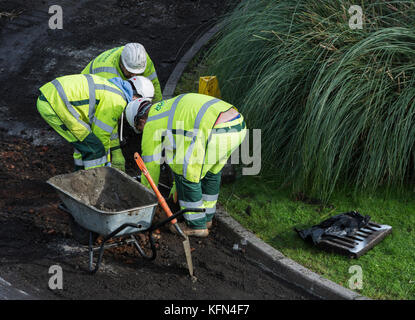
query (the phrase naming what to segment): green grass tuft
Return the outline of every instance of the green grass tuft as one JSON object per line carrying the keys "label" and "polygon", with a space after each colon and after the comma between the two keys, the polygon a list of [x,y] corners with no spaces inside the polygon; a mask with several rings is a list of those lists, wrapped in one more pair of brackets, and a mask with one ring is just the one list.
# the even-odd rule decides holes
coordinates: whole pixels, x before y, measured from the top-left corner
{"label": "green grass tuft", "polygon": [[[353,274],[349,273],[349,268],[354,265],[361,266],[363,274],[363,289],[356,292],[374,299],[415,299],[415,199],[408,197],[411,192],[405,192],[399,195],[392,195],[379,190],[376,194],[354,196],[352,192],[341,192],[335,191],[329,204],[324,205],[317,200],[303,195],[299,197],[287,186],[281,187],[277,179],[268,175],[252,177],[243,177],[234,184],[222,186],[219,201],[231,215],[246,228],[252,231],[260,238],[274,247],[285,255],[311,270],[349,289],[349,280]],[[333,253],[328,253],[304,242],[294,230],[294,226],[299,229],[308,228],[334,215],[352,210],[358,210],[362,215],[371,215],[371,220],[383,224],[391,225],[393,229],[391,234],[365,254],[357,259],[353,259]]]}
{"label": "green grass tuft", "polygon": [[306,0],[245,0],[222,21],[223,28],[208,57],[209,73],[218,76],[223,98],[238,107],[247,119],[248,127],[262,129],[262,156],[265,165],[282,168],[294,188],[303,190],[326,201],[337,187],[351,184],[355,190],[373,191],[379,187],[401,190],[404,185],[414,185],[415,177],[415,1],[366,1],[360,3],[365,14],[363,29],[350,30],[348,9],[354,2],[339,0],[310,1]]}

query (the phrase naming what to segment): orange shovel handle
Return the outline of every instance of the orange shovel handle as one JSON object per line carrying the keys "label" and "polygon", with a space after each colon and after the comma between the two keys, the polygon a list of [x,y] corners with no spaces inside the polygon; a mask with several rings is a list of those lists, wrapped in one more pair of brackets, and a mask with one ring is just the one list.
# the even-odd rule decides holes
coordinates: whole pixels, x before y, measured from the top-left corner
{"label": "orange shovel handle", "polygon": [[[161,206],[169,218],[173,215],[167,203],[162,195],[158,189],[147,169],[144,162],[139,154],[137,152],[134,154],[134,158],[138,166],[148,181],[150,185],[155,193]],[[173,224],[177,223],[177,219],[174,219],[170,222]]]}

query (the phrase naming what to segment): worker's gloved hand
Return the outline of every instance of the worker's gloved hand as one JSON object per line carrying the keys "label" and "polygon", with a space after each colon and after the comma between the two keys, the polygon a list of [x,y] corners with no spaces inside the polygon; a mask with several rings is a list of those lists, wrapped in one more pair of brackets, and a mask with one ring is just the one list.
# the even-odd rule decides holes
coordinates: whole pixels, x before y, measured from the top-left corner
{"label": "worker's gloved hand", "polygon": [[116,168],[124,172],[125,172],[125,159],[120,148],[111,152],[111,161],[112,167]]}
{"label": "worker's gloved hand", "polygon": [[170,191],[169,198],[173,198],[174,203],[177,203],[177,194],[176,185],[174,181],[172,187]]}

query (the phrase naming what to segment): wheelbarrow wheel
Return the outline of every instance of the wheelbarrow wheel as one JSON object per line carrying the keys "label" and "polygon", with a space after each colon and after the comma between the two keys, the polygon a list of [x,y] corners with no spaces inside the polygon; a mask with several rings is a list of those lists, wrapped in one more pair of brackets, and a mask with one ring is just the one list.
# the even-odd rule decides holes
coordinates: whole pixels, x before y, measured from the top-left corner
{"label": "wheelbarrow wheel", "polygon": [[[77,223],[73,217],[71,217],[70,221],[70,225],[73,238],[81,244],[84,245],[88,245],[89,243],[89,235],[90,231],[84,228]],[[92,233],[92,243],[95,243],[99,235],[97,233],[93,232]]]}

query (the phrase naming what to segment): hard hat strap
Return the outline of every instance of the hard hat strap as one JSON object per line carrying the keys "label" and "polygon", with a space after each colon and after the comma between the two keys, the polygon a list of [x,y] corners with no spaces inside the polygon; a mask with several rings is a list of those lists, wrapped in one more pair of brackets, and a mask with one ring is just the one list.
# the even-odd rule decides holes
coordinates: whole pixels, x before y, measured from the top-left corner
{"label": "hard hat strap", "polygon": [[121,120],[120,135],[120,142],[124,141],[123,140],[123,124],[124,112],[122,112],[121,116]]}
{"label": "hard hat strap", "polygon": [[138,94],[135,86],[132,81],[128,80],[128,82],[129,82],[131,86],[133,91],[133,95],[136,95],[137,97],[137,95],[141,97],[142,96]]}

